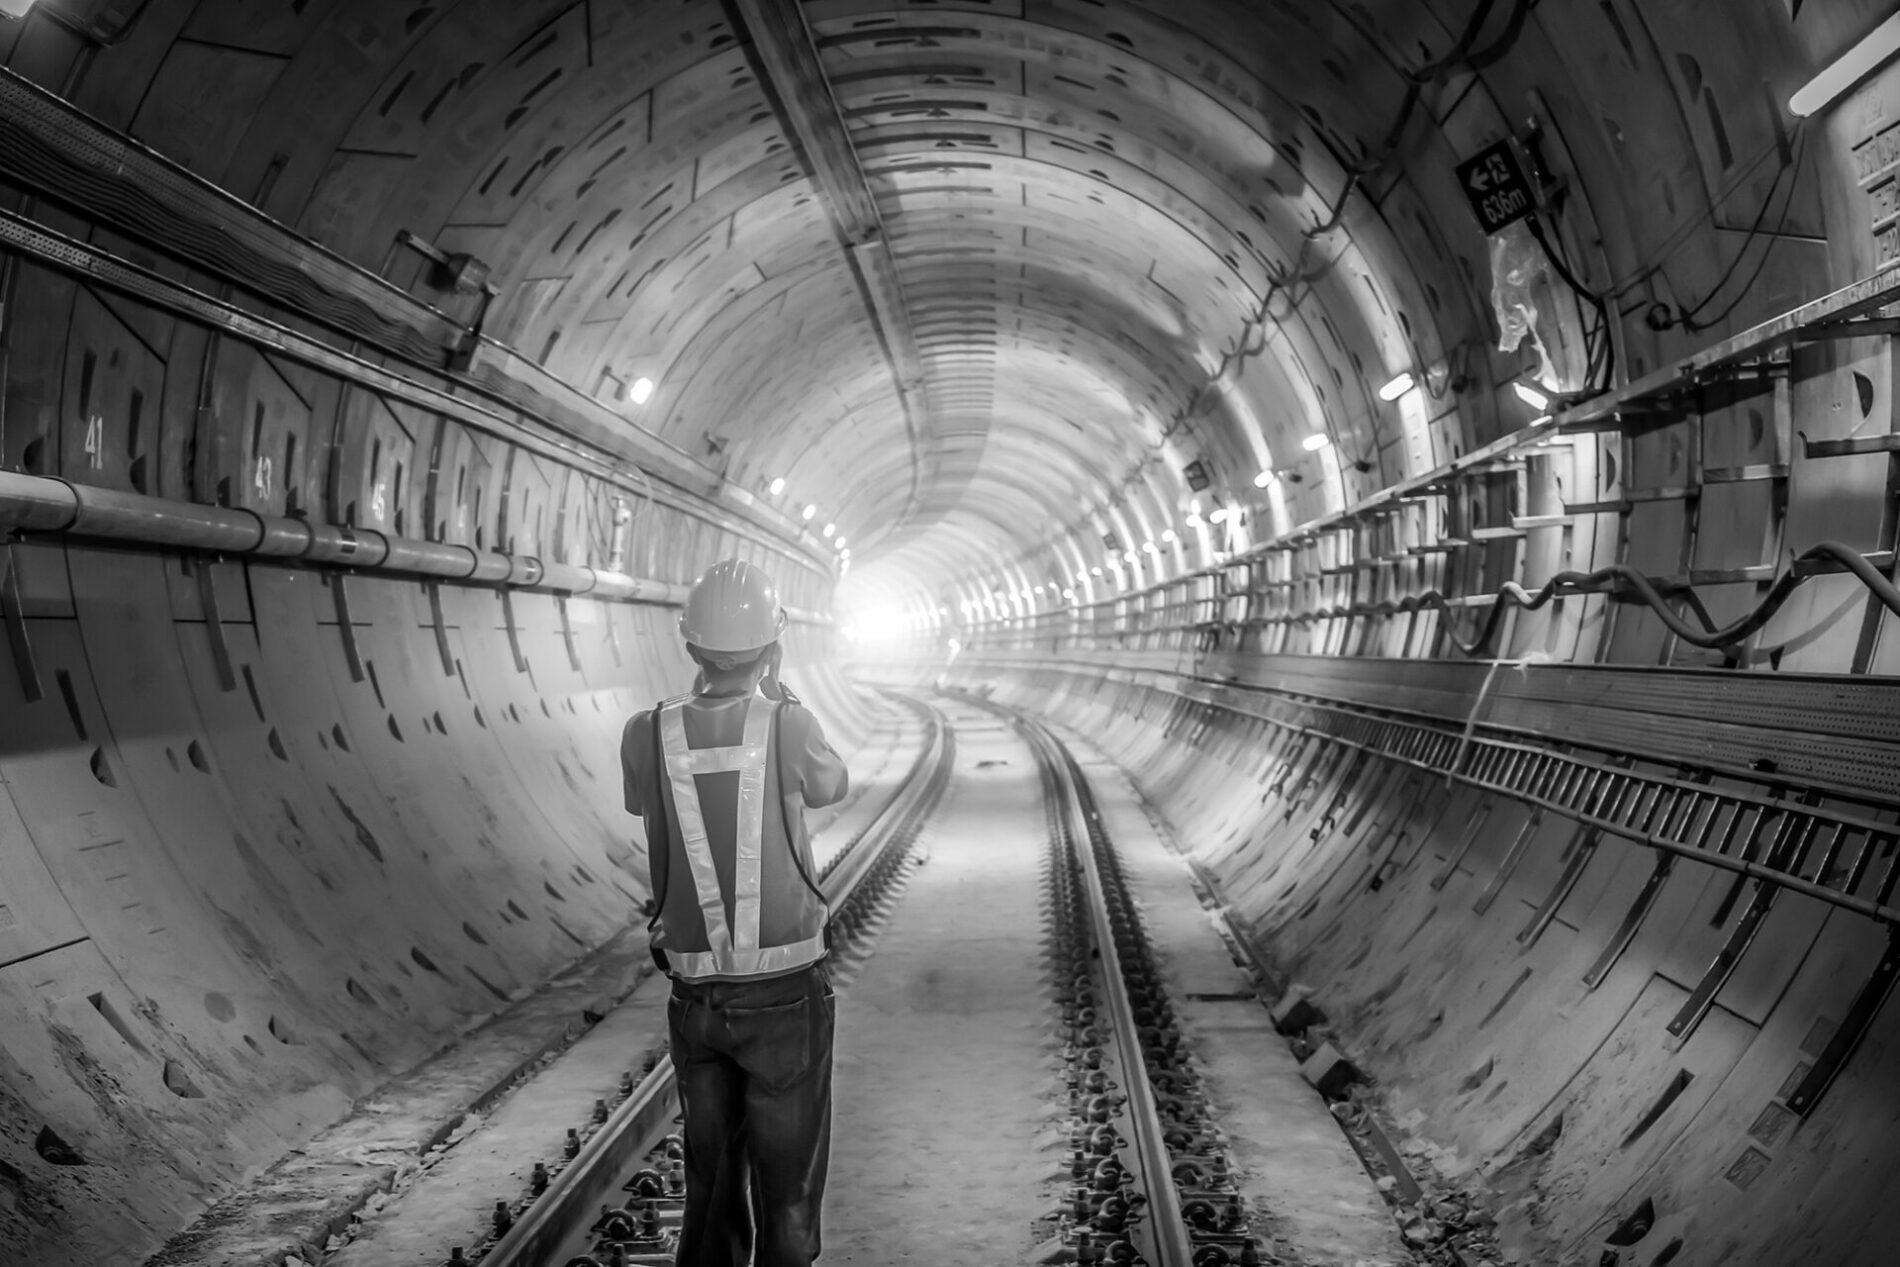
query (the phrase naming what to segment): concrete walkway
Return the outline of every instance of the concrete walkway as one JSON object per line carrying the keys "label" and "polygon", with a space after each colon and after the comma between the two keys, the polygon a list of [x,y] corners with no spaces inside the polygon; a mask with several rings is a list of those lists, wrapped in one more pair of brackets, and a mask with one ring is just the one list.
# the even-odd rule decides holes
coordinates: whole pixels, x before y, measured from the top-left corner
{"label": "concrete walkway", "polygon": [[1023,1263],[1039,1239],[1036,1223],[1058,1200],[1056,1178],[1061,1162],[1053,1004],[1043,978],[1040,870],[1046,844],[1044,812],[1033,757],[1024,745],[989,714],[949,704],[958,737],[957,771],[949,795],[922,841],[929,862],[915,872],[869,957],[840,987],[834,1082],[834,1146],[824,1228],[825,1263],[882,1264]]}

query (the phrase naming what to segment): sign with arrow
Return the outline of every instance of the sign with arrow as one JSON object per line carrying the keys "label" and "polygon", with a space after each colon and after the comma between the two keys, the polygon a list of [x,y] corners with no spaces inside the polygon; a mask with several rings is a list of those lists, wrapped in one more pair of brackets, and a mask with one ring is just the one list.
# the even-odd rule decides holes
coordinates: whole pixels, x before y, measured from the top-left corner
{"label": "sign with arrow", "polygon": [[1534,211],[1534,197],[1507,139],[1495,143],[1456,167],[1456,175],[1474,213],[1487,235],[1493,234]]}

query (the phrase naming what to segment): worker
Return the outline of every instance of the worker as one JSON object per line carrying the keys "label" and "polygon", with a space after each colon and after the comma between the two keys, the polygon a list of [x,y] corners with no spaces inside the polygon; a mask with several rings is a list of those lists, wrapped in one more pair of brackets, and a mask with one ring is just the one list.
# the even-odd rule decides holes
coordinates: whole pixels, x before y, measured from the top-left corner
{"label": "worker", "polygon": [[847,793],[848,773],[815,719],[779,681],[784,613],[770,579],[759,568],[733,558],[714,565],[692,586],[679,625],[688,653],[700,670],[691,692],[633,716],[622,734],[622,761],[627,809],[645,820],[652,895],[649,937],[656,961],[672,980],[668,1011],[670,1050],[684,1116],[685,1207],[676,1260],[679,1267],[805,1267],[820,1253],[820,1211],[829,1155],[834,998],[826,962],[828,913],[813,867],[802,811],[835,803]]}

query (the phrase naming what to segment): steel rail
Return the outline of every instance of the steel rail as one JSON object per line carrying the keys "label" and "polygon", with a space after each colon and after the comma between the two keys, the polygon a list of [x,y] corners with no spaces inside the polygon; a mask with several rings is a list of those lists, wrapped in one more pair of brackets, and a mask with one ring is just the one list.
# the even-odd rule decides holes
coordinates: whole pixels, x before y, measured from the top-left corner
{"label": "steel rail", "polygon": [[1111,1025],[1128,1098],[1128,1116],[1148,1207],[1145,1229],[1156,1257],[1150,1267],[1192,1267],[1194,1249],[1172,1173],[1174,1162],[1164,1140],[1165,1132],[1151,1083],[1095,851],[1097,842],[1108,846],[1108,838],[1086,789],[1086,779],[1070,751],[1048,728],[1025,712],[959,692],[956,697],[1005,718],[1022,734],[1058,790],[1059,821],[1077,856],[1089,899],[1090,917],[1101,962]]}
{"label": "steel rail", "polygon": [[1111,1023],[1125,1077],[1129,1114],[1149,1207],[1146,1230],[1156,1252],[1156,1267],[1191,1267],[1194,1252],[1172,1173],[1172,1164],[1144,1056],[1093,845],[1100,831],[1099,817],[1084,806],[1078,785],[1083,777],[1066,749],[1041,724],[1030,722],[1028,728],[1040,735],[1064,802],[1064,812],[1085,881],[1098,949],[1103,953],[1103,976],[1111,1013]]}
{"label": "steel rail", "polygon": [[[488,1267],[542,1267],[615,1190],[626,1172],[659,1143],[679,1108],[676,1081],[670,1061],[661,1059],[564,1167],[552,1177],[546,1190],[486,1250],[470,1258]],[[898,790],[823,872],[819,884],[834,917],[889,846],[927,819],[947,783],[955,757],[954,734],[939,711],[901,696],[894,696],[926,720],[926,743]]]}

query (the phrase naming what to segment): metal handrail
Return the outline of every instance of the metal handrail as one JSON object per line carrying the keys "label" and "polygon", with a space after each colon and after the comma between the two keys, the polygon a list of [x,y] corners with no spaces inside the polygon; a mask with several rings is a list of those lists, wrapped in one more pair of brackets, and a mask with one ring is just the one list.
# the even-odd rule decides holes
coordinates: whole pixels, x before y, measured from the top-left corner
{"label": "metal handrail", "polygon": [[[1212,708],[1262,722],[1281,734],[1302,736],[1324,747],[1362,752],[1546,809],[1621,838],[1801,894],[1900,929],[1900,908],[1892,903],[1900,884],[1900,847],[1869,897],[1858,894],[1880,841],[1900,842],[1900,824],[1816,804],[1803,804],[1738,789],[1716,789],[1663,775],[1637,774],[1577,754],[1480,734],[1460,743],[1460,731],[1449,722],[1429,723],[1408,715],[1334,703],[1259,686],[1207,682],[1190,678],[1180,687],[1145,681],[1141,685],[1197,707]],[[1863,838],[1854,865],[1839,869],[1839,883],[1828,884],[1829,870],[1804,876],[1805,853],[1785,865],[1727,852],[1725,846],[1707,847],[1706,833],[1693,840],[1676,837],[1707,817],[1680,818],[1657,828],[1599,816],[1586,804],[1576,804],[1523,781],[1530,766],[1509,756],[1543,761],[1544,774],[1562,766],[1571,787],[1584,778],[1609,772],[1627,780],[1739,806],[1756,813],[1773,810],[1812,825],[1812,834]],[[1308,712],[1311,720],[1273,714],[1268,703]],[[1031,671],[1064,672],[1063,666],[1047,665]],[[1261,698],[1261,705],[1247,707],[1248,696]]]}
{"label": "metal handrail", "polygon": [[[1900,587],[1881,573],[1876,562],[1892,563],[1890,551],[1869,556],[1841,542],[1823,541],[1798,554],[1753,610],[1725,627],[1716,627],[1690,584],[1670,586],[1668,595],[1658,581],[1636,568],[1618,563],[1590,573],[1567,571],[1555,575],[1534,591],[1508,581],[1494,593],[1453,598],[1436,589],[1398,599],[1300,611],[1252,615],[1236,620],[1201,620],[1178,625],[1134,626],[1089,631],[1096,636],[1121,637],[1246,625],[1302,624],[1325,620],[1398,615],[1433,609],[1448,614],[1468,605],[1490,607],[1478,634],[1467,642],[1448,628],[1445,632],[1450,643],[1466,656],[1481,655],[1495,634],[1508,602],[1531,612],[1564,594],[1599,594],[1632,598],[1649,607],[1673,634],[1692,645],[1713,650],[1732,647],[1761,630],[1805,581],[1819,575],[1851,575],[1890,611],[1900,616]],[[1118,600],[1107,600],[1082,607],[973,624],[975,629],[1002,628],[1033,634],[1045,631],[1037,622],[1061,615],[1086,619]],[[1690,625],[1670,605],[1670,594],[1680,596],[1703,626]],[[1255,599],[1261,590],[1248,589],[1223,597]]]}

